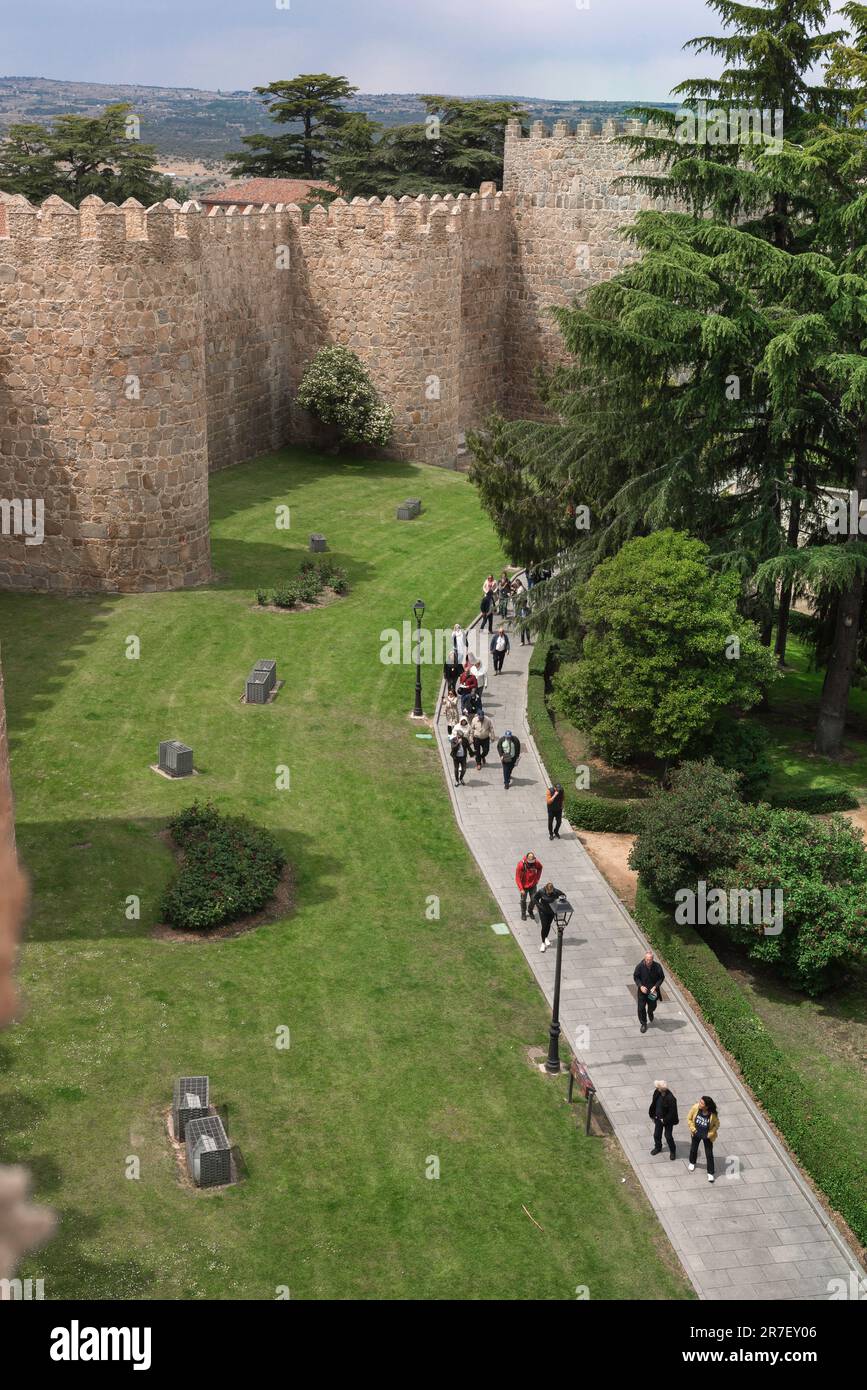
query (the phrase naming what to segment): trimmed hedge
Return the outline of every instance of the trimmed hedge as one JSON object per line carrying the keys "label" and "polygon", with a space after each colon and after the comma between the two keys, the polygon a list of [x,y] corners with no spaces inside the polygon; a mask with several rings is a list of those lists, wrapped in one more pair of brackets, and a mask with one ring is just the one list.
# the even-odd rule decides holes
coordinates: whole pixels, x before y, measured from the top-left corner
{"label": "trimmed hedge", "polygon": [[852,1142],[853,1136],[822,1111],[814,1093],[808,1094],[803,1080],[769,1034],[747,997],[693,927],[679,924],[654,902],[644,885],[639,883],[634,915],[657,953],[695,1000],[724,1047],[735,1060],[749,1086],[806,1171],[862,1242],[867,1242],[867,1210],[862,1196],[867,1189],[867,1167],[861,1146]]}
{"label": "trimmed hedge", "polygon": [[182,866],[163,896],[162,911],[165,921],[173,927],[196,930],[209,929],[257,911],[275,894],[286,860],[282,849],[271,834],[242,818],[231,818],[221,815],[212,804],[194,803],[170,820],[168,827],[174,843],[184,856]]}
{"label": "trimmed hedge", "polygon": [[565,788],[564,811],[569,823],[580,829],[621,833],[636,833],[637,828],[634,804],[628,801],[577,792],[574,788],[575,770],[564,750],[548,711],[546,700],[546,674],[552,643],[551,639],[540,639],[533,650],[528,672],[527,717],[533,737],[548,774]]}
{"label": "trimmed hedge", "polygon": [[830,789],[817,788],[795,793],[773,793],[763,798],[777,809],[794,810],[817,814],[854,809],[860,805],[859,800],[846,788]]}

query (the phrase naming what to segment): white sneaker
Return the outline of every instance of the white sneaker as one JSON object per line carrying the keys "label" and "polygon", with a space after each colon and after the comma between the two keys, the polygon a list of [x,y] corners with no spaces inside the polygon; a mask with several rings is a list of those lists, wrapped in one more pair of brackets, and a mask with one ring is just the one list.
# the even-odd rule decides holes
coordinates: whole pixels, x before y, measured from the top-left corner
{"label": "white sneaker", "polygon": [[540,944],[540,952],[542,953],[546,952],[547,944],[544,940]]}
{"label": "white sneaker", "polygon": [[695,1171],[695,1164],[690,1163],[688,1166],[688,1171],[692,1172]]}
{"label": "white sneaker", "polygon": [[708,1175],[708,1182],[712,1184],[713,1184],[715,1180],[715,1176],[713,1175]]}

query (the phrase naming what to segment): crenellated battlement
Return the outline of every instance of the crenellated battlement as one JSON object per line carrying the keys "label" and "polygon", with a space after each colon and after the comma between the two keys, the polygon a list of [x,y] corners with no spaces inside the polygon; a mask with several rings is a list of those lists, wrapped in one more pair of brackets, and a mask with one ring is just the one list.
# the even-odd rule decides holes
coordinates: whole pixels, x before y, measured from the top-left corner
{"label": "crenellated battlement", "polygon": [[661,136],[666,130],[661,123],[653,121],[646,123],[636,119],[584,120],[573,125],[565,120],[555,122],[550,130],[542,120],[532,121],[528,134],[524,132],[519,120],[513,118],[507,122],[505,129],[506,142],[527,141],[531,142],[572,140],[578,142],[593,140],[600,141],[616,140],[629,135]]}

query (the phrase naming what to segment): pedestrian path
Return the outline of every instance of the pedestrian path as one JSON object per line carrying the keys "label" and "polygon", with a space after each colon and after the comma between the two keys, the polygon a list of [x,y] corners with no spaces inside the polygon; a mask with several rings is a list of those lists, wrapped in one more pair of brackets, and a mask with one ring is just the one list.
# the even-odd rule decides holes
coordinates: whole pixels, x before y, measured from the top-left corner
{"label": "pedestrian path", "polygon": [[[570,1047],[588,1068],[603,1109],[699,1295],[707,1299],[824,1299],[867,1295],[863,1271],[752,1100],[677,989],[669,981],[653,1027],[640,1034],[631,975],[648,944],[564,819],[560,840],[548,841],[545,805],[546,776],[526,724],[527,672],[532,649],[513,638],[502,676],[489,675],[485,706],[499,738],[509,727],[521,740],[522,755],[507,793],[493,745],[488,766],[478,773],[471,761],[463,787],[455,788],[444,723],[438,708],[437,739],[457,822],[550,1006],[552,1000],[556,950],[540,954],[538,925],[522,921],[514,873],[518,860],[531,848],[544,865],[542,877],[564,891],[575,909],[563,941],[561,1024]],[[716,1182],[709,1185],[701,1149],[695,1172],[689,1174],[687,1112],[701,1093],[713,1096],[720,1110],[721,1128],[715,1147]],[[678,1157],[671,1163],[667,1150],[651,1157],[652,1125],[647,1114],[655,1079],[664,1079],[679,1101]],[[482,651],[490,668],[489,637],[474,626],[470,648]]]}

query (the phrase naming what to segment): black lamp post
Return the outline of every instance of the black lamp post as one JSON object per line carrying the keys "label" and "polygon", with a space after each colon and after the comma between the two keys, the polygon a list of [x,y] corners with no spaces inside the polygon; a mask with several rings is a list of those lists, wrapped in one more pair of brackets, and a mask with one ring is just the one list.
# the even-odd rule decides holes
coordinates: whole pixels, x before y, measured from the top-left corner
{"label": "black lamp post", "polygon": [[416,618],[417,626],[415,663],[416,661],[415,703],[413,711],[413,718],[423,718],[421,675],[421,658],[420,635],[421,625],[425,610],[425,603],[419,598],[412,607]]}
{"label": "black lamp post", "polygon": [[573,915],[573,907],[565,897],[559,897],[553,905],[553,909],[557,931],[557,947],[554,994],[552,1018],[549,1030],[549,1051],[545,1066],[546,1073],[553,1075],[559,1073],[561,1069],[559,1053],[559,1038],[560,1034],[559,1009],[562,955],[562,945],[564,929]]}

